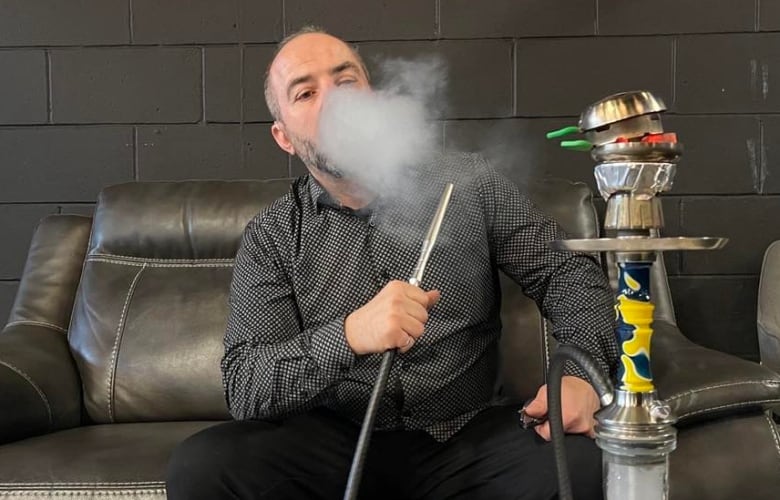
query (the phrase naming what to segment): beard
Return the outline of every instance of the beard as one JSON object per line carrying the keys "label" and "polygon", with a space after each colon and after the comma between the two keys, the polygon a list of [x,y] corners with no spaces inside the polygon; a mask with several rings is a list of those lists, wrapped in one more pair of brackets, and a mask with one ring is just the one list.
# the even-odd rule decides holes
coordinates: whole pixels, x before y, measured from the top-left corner
{"label": "beard", "polygon": [[318,150],[317,146],[311,140],[295,135],[288,133],[291,142],[296,151],[297,155],[306,166],[311,169],[315,169],[323,173],[331,176],[337,179],[341,179],[345,177],[344,171],[334,166],[322,152]]}

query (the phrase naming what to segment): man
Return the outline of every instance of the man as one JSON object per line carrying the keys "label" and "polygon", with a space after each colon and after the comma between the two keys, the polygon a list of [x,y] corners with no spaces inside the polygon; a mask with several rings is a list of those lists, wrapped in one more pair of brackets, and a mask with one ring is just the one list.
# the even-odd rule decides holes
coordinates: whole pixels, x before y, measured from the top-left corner
{"label": "man", "polygon": [[[433,195],[421,200],[375,194],[318,152],[317,129],[322,104],[328,93],[340,87],[369,92],[370,87],[364,63],[346,43],[321,31],[306,29],[284,40],[268,70],[265,97],[275,120],[271,132],[279,147],[303,160],[309,173],[295,182],[291,190],[248,224],[236,261],[222,367],[227,403],[236,421],[210,428],[186,440],[170,460],[168,498],[342,498],[359,430],[382,354],[389,349],[399,349],[380,408],[361,487],[361,498],[543,499],[556,497],[557,486],[548,423],[526,431],[519,426],[516,408],[500,406],[493,398],[500,330],[498,269],[514,278],[552,320],[557,338],[592,352],[604,370],[613,370],[617,356],[612,293],[597,263],[588,256],[550,252],[546,242],[562,236],[555,223],[538,212],[513,186],[473,154],[438,157],[416,172],[414,184]],[[601,497],[600,452],[592,441],[593,415],[599,405],[595,391],[576,368],[567,367],[562,398],[566,443],[576,498]],[[440,192],[450,177],[458,180],[438,247],[434,250],[420,289],[407,283]],[[546,416],[546,387],[542,387],[527,411],[532,417]]]}

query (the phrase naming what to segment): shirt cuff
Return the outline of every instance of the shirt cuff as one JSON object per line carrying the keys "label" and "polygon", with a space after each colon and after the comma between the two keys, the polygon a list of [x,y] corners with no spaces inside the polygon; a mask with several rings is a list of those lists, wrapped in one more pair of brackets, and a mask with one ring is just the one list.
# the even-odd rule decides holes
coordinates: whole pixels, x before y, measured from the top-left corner
{"label": "shirt cuff", "polygon": [[347,342],[344,327],[345,317],[340,317],[313,331],[311,335],[311,344],[310,355],[324,375],[329,378],[339,378],[349,371],[353,366],[356,355]]}
{"label": "shirt cuff", "polygon": [[[564,364],[563,376],[574,376],[582,379],[593,385],[591,380],[586,371],[577,364],[568,359]],[[605,377],[611,380],[614,378],[611,375],[606,369],[606,365],[600,358],[596,358],[597,364]]]}

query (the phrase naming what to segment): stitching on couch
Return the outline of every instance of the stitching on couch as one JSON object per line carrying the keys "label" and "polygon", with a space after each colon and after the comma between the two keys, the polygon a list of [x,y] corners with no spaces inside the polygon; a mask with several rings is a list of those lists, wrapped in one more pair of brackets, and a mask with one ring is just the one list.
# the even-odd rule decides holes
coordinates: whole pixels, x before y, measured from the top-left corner
{"label": "stitching on couch", "polygon": [[85,489],[58,491],[42,490],[30,490],[0,491],[0,497],[6,497],[11,496],[16,497],[20,496],[51,497],[81,497],[86,496],[90,497],[99,496],[128,496],[166,494],[166,489],[163,487],[159,488],[121,489],[103,491],[91,489]]}
{"label": "stitching on couch", "polygon": [[729,387],[733,387],[743,385],[778,385],[778,381],[771,379],[763,379],[765,380],[732,382],[717,384],[692,389],[666,398],[666,401],[676,400],[686,396],[692,395],[696,393],[703,392],[708,390]]}
{"label": "stitching on couch", "polygon": [[761,404],[772,403],[780,403],[780,399],[774,398],[773,399],[755,400],[743,402],[725,404],[717,406],[713,406],[682,414],[678,416],[678,419],[682,419],[700,414],[723,409],[732,408],[749,407]]}
{"label": "stitching on couch", "polygon": [[165,488],[165,481],[124,481],[110,482],[106,481],[86,482],[61,482],[41,482],[5,483],[0,482],[0,487],[9,487],[25,489],[58,487],[83,488],[99,486],[112,487],[124,487],[141,486]]}
{"label": "stitching on couch", "polygon": [[6,328],[17,325],[43,326],[54,329],[63,333],[67,333],[67,329],[57,325],[50,323],[42,321],[32,320],[18,320],[6,324]]}
{"label": "stitching on couch", "polygon": [[778,454],[778,458],[780,459],[780,434],[778,434],[777,427],[772,418],[767,414],[763,415],[768,422],[768,424],[775,444],[775,448]]}
{"label": "stitching on couch", "polygon": [[98,262],[137,267],[174,268],[200,267],[223,268],[233,267],[233,261],[213,262],[187,262],[167,263],[156,261],[146,261],[142,262],[130,261],[101,257],[88,257],[87,262]]}
{"label": "stitching on couch", "polygon": [[141,262],[181,263],[204,262],[232,262],[233,258],[194,258],[188,259],[166,258],[151,258],[114,254],[94,253],[89,255],[89,257],[104,258],[130,261]]}
{"label": "stitching on couch", "polygon": [[80,300],[80,295],[82,291],[82,284],[84,279],[86,266],[87,266],[87,257],[92,246],[94,223],[94,217],[90,217],[91,220],[89,234],[86,248],[84,253],[85,258],[81,264],[78,280],[74,295],[74,299],[68,321],[68,330],[66,333],[66,337],[69,343],[70,343],[72,329],[71,331],[70,327],[73,321],[73,308],[79,304]]}
{"label": "stitching on couch", "polygon": [[140,277],[146,267],[145,263],[136,274],[131,283],[121,312],[116,331],[115,339],[110,360],[109,371],[109,375],[107,383],[108,387],[108,410],[110,422],[114,422],[113,406],[112,403],[114,395],[115,377],[116,367],[118,359],[118,352],[125,324],[126,316],[130,301],[133,295]]}
{"label": "stitching on couch", "polygon": [[[85,256],[89,256],[90,251],[92,248],[94,232],[94,222],[95,224],[94,217],[91,219],[93,219],[90,225],[90,229]],[[98,198],[100,198],[100,195],[98,195]]]}
{"label": "stitching on couch", "polygon": [[42,390],[32,379],[29,375],[22,370],[12,364],[2,360],[0,360],[0,364],[7,367],[22,377],[31,385],[41,398],[46,408],[49,426],[50,430],[53,426],[53,413],[49,402],[46,396]]}

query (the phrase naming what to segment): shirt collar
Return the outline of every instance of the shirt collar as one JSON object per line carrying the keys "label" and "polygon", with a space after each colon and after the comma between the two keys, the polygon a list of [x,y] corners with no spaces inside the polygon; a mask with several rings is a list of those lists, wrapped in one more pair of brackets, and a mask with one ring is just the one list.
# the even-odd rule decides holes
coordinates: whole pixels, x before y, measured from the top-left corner
{"label": "shirt collar", "polygon": [[358,210],[353,210],[349,208],[341,206],[311,174],[307,174],[309,194],[312,202],[318,215],[320,214],[322,207],[326,207],[347,212],[357,216],[367,218],[372,216],[377,204],[376,200],[365,207]]}
{"label": "shirt collar", "polygon": [[317,181],[314,177],[307,173],[308,187],[309,194],[312,202],[316,207],[320,203],[322,199],[326,198],[330,199],[330,197],[323,187]]}
{"label": "shirt collar", "polygon": [[337,209],[341,208],[339,204],[325,189],[312,175],[307,174],[308,180],[309,194],[312,202],[318,214],[323,206]]}

